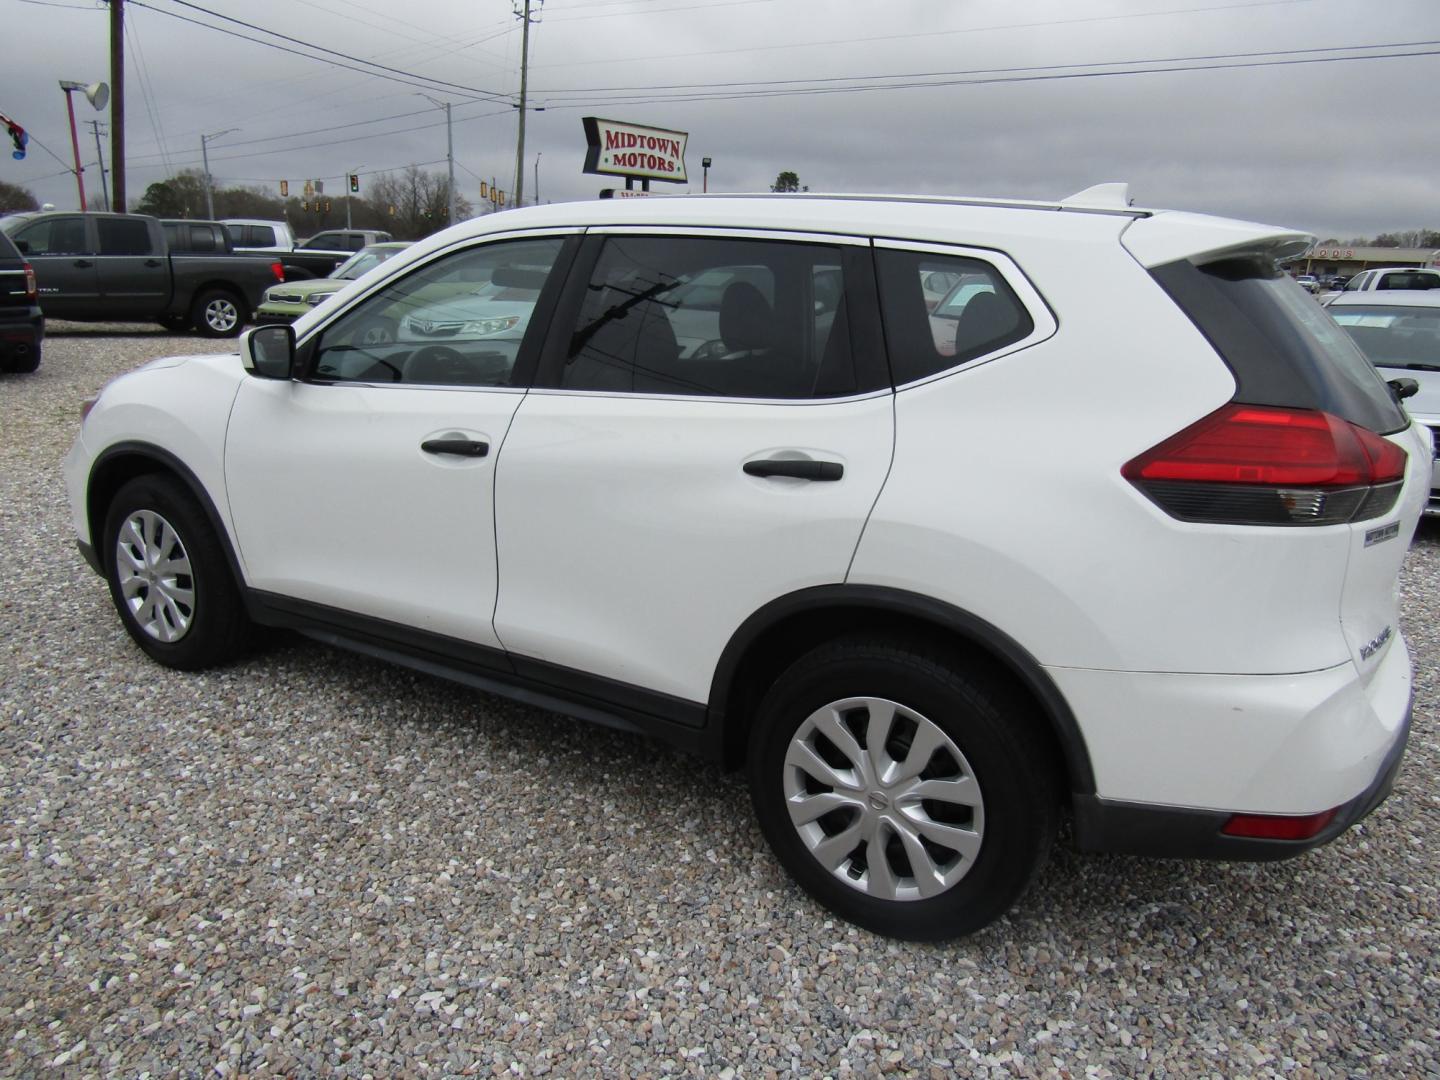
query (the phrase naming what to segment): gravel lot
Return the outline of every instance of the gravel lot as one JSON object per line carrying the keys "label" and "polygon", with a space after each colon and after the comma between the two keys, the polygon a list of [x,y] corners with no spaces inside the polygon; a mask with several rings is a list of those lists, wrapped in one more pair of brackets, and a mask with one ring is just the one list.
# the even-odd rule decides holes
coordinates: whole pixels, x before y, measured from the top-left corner
{"label": "gravel lot", "polygon": [[1364,824],[1324,850],[1278,865],[1199,864],[1056,853],[1036,888],[1007,919],[975,938],[938,947],[893,943],[829,920],[783,876],[764,848],[739,778],[635,739],[287,637],[241,666],[193,677],[150,664],[124,635],[103,587],[73,548],[59,463],[74,434],[80,402],[111,377],[155,355],[231,348],[143,328],[53,326],[39,373],[0,377],[0,546],[0,728],[0,1072],[160,1076],[563,1074],[740,1077],[811,1075],[1440,1077],[1440,842],[1436,723],[1440,530],[1423,526],[1404,575],[1405,623],[1418,668],[1415,735],[1395,795]]}

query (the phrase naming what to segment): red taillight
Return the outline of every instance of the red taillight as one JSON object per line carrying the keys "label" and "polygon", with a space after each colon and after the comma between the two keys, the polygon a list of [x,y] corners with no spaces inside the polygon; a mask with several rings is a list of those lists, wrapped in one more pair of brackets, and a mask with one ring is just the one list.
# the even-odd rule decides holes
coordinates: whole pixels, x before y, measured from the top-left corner
{"label": "red taillight", "polygon": [[25,280],[26,300],[33,302],[38,301],[38,290],[36,277],[31,265],[26,262],[23,266]]}
{"label": "red taillight", "polygon": [[1332,809],[1318,813],[1307,815],[1274,815],[1240,814],[1233,815],[1221,830],[1223,835],[1246,838],[1296,841],[1311,839],[1323,831],[1335,818],[1338,810]]}
{"label": "red taillight", "polygon": [[275,262],[271,264],[271,269],[277,283],[281,283],[285,280],[284,275],[284,268],[282,263]]}
{"label": "red taillight", "polygon": [[1261,524],[1328,524],[1384,514],[1393,505],[1408,462],[1406,452],[1378,435],[1325,412],[1230,403],[1127,463],[1121,473],[1171,514],[1185,520]]}

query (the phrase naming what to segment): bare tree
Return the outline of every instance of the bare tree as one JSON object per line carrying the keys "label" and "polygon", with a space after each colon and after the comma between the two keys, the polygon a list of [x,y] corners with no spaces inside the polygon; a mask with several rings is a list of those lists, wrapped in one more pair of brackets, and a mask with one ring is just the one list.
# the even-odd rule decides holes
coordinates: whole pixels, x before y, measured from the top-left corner
{"label": "bare tree", "polygon": [[[400,239],[420,238],[452,224],[448,219],[449,189],[447,176],[422,170],[414,165],[399,172],[382,174],[370,184],[370,201],[383,217],[388,217],[390,232]],[[472,206],[462,197],[457,195],[457,212],[461,220],[471,216]]]}
{"label": "bare tree", "polygon": [[0,181],[0,213],[38,210],[40,205],[31,191],[22,187],[2,181]]}

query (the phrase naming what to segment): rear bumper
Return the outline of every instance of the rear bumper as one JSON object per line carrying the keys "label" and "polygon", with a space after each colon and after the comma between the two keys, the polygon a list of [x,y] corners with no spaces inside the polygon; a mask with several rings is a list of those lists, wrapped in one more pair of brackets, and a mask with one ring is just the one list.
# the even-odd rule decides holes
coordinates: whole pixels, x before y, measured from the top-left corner
{"label": "rear bumper", "polygon": [[8,360],[14,357],[27,355],[32,350],[40,346],[44,336],[44,319],[38,308],[34,308],[26,315],[16,318],[6,317],[0,320],[0,359]]}
{"label": "rear bumper", "polygon": [[1408,706],[1399,735],[1367,789],[1340,807],[1329,825],[1314,837],[1296,841],[1265,840],[1227,836],[1221,832],[1231,816],[1229,812],[1169,807],[1112,801],[1092,795],[1077,796],[1074,803],[1076,847],[1080,850],[1164,857],[1254,861],[1273,861],[1289,858],[1330,842],[1368,815],[1389,796],[1401,766],[1411,724],[1411,712]]}

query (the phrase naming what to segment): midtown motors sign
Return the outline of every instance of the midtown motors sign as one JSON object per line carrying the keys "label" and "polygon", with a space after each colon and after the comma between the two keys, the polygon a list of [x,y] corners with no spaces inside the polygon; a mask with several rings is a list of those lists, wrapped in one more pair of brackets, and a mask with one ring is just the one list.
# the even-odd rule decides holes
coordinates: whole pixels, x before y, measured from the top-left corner
{"label": "midtown motors sign", "polygon": [[588,173],[621,176],[629,178],[654,179],[678,183],[688,181],[683,157],[689,134],[585,116],[583,121],[587,142],[587,153],[584,171]]}

